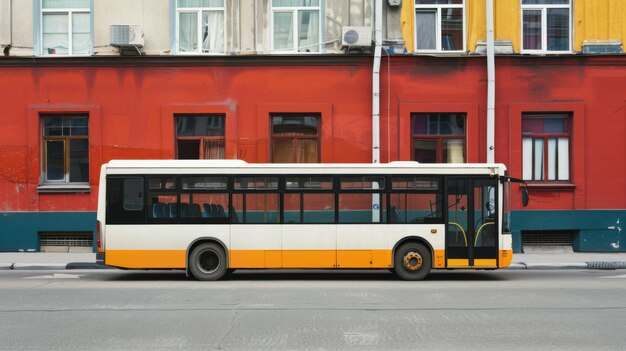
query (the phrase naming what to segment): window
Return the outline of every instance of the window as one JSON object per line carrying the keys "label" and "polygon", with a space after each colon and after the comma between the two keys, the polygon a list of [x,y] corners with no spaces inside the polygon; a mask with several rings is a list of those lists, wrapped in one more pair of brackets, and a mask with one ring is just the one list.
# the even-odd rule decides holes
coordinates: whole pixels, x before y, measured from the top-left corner
{"label": "window", "polygon": [[89,180],[89,150],[88,127],[88,116],[50,116],[42,118],[42,182],[43,184],[64,184],[77,183],[88,184]]}
{"label": "window", "polygon": [[411,115],[412,131],[413,155],[413,160],[424,163],[461,163],[465,162],[465,126],[466,114],[462,113],[415,113]]}
{"label": "window", "polygon": [[107,204],[106,215],[106,222],[110,224],[142,224],[146,222],[145,215],[144,177],[107,177],[106,184],[107,189],[106,200]]}
{"label": "window", "polygon": [[385,179],[381,177],[372,177],[368,176],[362,177],[356,177],[349,176],[340,178],[340,191],[338,201],[339,205],[338,210],[338,223],[386,223],[386,197],[384,196],[385,186]]}
{"label": "window", "polygon": [[272,52],[321,52],[320,41],[321,35],[320,12],[320,0],[272,0],[271,6],[272,18]]}
{"label": "window", "polygon": [[290,176],[285,179],[284,210],[284,223],[335,223],[335,195],[333,191],[333,181],[332,177],[316,177],[302,176],[298,177]]}
{"label": "window", "polygon": [[178,159],[224,159],[225,131],[225,116],[221,115],[175,115],[176,131],[176,155]]}
{"label": "window", "polygon": [[271,114],[272,134],[272,162],[279,163],[315,163],[320,162],[319,151],[319,140],[320,134],[319,122],[320,118],[319,114]]}
{"label": "window", "polygon": [[225,53],[224,14],[224,0],[177,0],[177,49],[178,53]]}
{"label": "window", "polygon": [[442,191],[440,185],[440,179],[435,177],[408,177],[396,177],[392,178],[392,190],[390,197],[391,223],[443,223],[442,200]]}
{"label": "window", "polygon": [[464,0],[415,0],[415,51],[464,51],[465,47]]}
{"label": "window", "polygon": [[523,159],[523,180],[544,182],[549,181],[570,181],[570,162],[569,158],[570,152],[570,115],[561,113],[553,114],[533,114],[529,113],[522,116],[522,137]]}
{"label": "window", "polygon": [[187,176],[181,178],[181,186],[180,201],[178,211],[179,223],[228,223],[229,219],[229,207],[228,178],[224,176]]}
{"label": "window", "polygon": [[233,217],[231,223],[245,223],[260,224],[264,223],[268,224],[275,223],[279,223],[280,218],[279,216],[280,206],[277,177],[258,177],[240,177],[234,178],[234,188],[236,192],[232,194]]}
{"label": "window", "polygon": [[40,28],[41,44],[41,55],[88,55],[92,53],[91,23],[91,0],[41,0],[41,24]]}
{"label": "window", "polygon": [[571,0],[521,0],[522,14],[522,52],[532,53],[561,52],[571,52]]}

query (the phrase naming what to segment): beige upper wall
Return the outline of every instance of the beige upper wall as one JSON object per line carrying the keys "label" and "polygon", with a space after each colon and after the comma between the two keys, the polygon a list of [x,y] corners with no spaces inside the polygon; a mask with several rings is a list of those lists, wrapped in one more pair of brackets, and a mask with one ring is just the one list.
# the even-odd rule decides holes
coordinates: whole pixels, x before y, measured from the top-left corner
{"label": "beige upper wall", "polygon": [[169,53],[170,47],[170,25],[169,0],[111,0],[101,1],[96,0],[94,3],[93,15],[94,21],[94,50],[95,54],[117,54],[117,49],[110,46],[110,25],[141,25],[144,35],[144,46],[143,50],[146,54],[155,55]]}
{"label": "beige upper wall", "polygon": [[[5,3],[10,3],[8,4],[4,4],[5,8],[10,8],[10,14],[8,20],[10,23],[10,27],[6,26],[7,25],[0,26],[1,36],[12,46],[11,55],[32,55],[33,51],[33,12],[32,1],[19,1],[1,0]],[[6,17],[2,19],[4,23]]]}
{"label": "beige upper wall", "polygon": [[10,45],[11,43],[11,0],[0,0],[0,45]]}

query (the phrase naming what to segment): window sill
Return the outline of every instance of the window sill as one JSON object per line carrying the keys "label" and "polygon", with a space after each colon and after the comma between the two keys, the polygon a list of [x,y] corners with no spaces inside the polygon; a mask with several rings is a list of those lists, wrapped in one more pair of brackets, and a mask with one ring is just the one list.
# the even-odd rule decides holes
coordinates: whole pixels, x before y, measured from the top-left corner
{"label": "window sill", "polygon": [[530,190],[574,190],[576,187],[576,185],[571,183],[527,183],[527,184],[526,188]]}
{"label": "window sill", "polygon": [[37,187],[38,193],[87,193],[91,192],[91,186],[88,184],[42,184]]}

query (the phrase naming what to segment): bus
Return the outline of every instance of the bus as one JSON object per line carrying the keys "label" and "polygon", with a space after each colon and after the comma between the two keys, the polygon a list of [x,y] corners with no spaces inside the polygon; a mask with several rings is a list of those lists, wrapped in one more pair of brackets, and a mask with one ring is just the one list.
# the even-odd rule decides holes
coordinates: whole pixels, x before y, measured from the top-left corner
{"label": "bus", "polygon": [[253,164],[238,160],[113,160],[102,165],[97,210],[98,248],[107,266],[129,269],[179,269],[199,280],[216,280],[237,269],[389,269],[405,280],[422,280],[433,269],[494,269],[507,267],[512,261],[512,239],[509,228],[509,185],[513,179],[506,176],[504,164],[425,164],[403,161],[380,164]]}

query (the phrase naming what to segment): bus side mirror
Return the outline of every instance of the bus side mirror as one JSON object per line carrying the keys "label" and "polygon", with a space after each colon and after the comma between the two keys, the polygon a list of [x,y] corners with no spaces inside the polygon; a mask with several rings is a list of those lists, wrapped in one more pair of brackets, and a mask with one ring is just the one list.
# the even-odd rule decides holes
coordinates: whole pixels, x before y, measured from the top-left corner
{"label": "bus side mirror", "polygon": [[522,190],[522,203],[523,207],[526,207],[528,205],[529,199],[528,189],[524,188]]}

